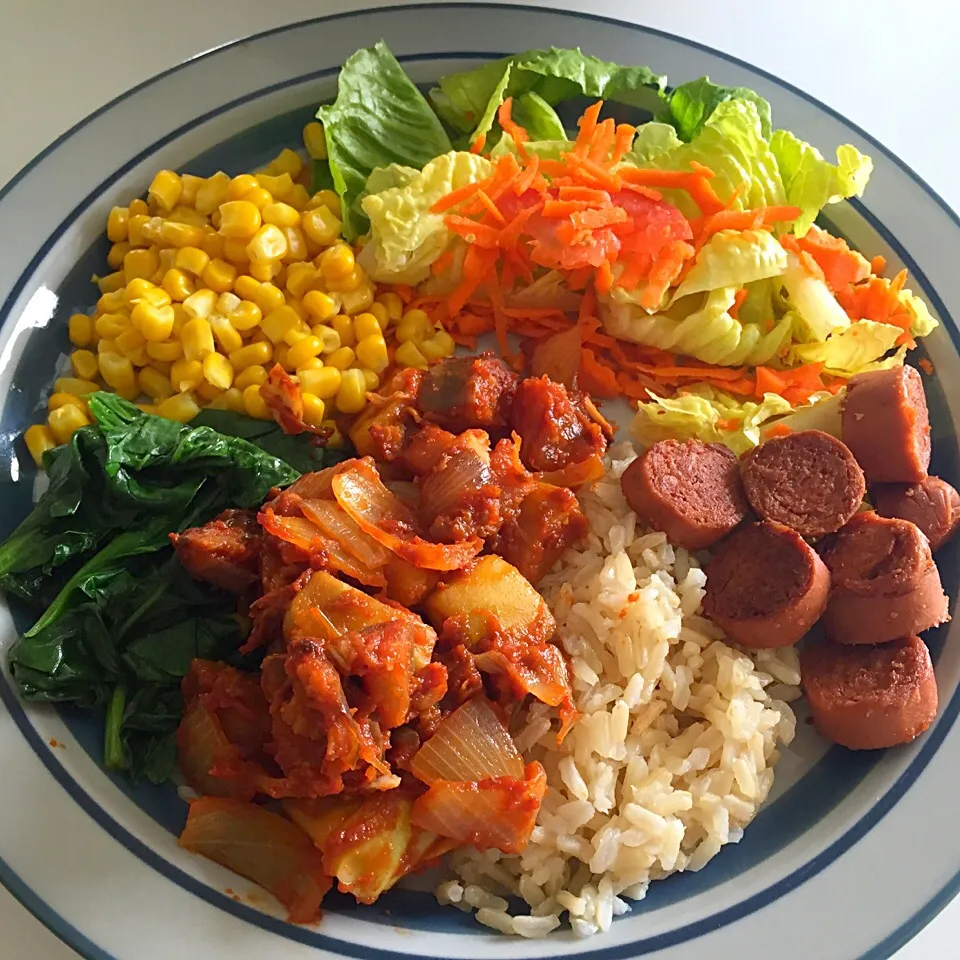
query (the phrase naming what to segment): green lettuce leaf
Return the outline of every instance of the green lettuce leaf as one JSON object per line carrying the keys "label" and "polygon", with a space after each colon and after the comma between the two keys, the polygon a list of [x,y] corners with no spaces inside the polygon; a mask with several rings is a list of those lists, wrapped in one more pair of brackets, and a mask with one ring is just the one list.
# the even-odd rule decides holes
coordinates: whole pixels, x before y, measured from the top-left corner
{"label": "green lettuce leaf", "polygon": [[330,171],[342,203],[344,215],[343,232],[346,239],[353,240],[366,230],[366,220],[359,202],[371,171],[394,163],[419,169],[432,159],[451,150],[451,143],[439,119],[384,43],[380,40],[375,46],[359,50],[346,61],[339,75],[337,98],[333,104],[321,107],[316,114],[324,126]]}
{"label": "green lettuce leaf", "polygon": [[835,394],[824,391],[813,394],[805,404],[797,407],[785,416],[770,420],[761,425],[760,434],[761,441],[766,440],[774,427],[788,429],[794,432],[809,430],[819,430],[842,440],[842,420],[841,409],[845,388]]}
{"label": "green lettuce leaf", "polygon": [[862,371],[865,367],[884,357],[895,345],[903,331],[897,326],[866,320],[861,320],[833,333],[823,343],[801,344],[795,345],[790,351],[790,362],[798,364],[820,362],[824,363],[826,372],[832,375],[848,377]]}
{"label": "green lettuce leaf", "polygon": [[534,91],[520,95],[513,103],[512,117],[529,135],[531,139],[538,141],[554,141],[566,139],[566,132],[560,119],[553,107]]}
{"label": "green lettuce leaf", "polygon": [[929,335],[939,324],[936,318],[931,315],[924,301],[907,289],[903,289],[899,297],[900,301],[910,314],[912,318],[910,331],[913,337],[919,338]]}
{"label": "green lettuce leaf", "polygon": [[667,79],[655,74],[646,67],[622,66],[584,54],[578,49],[552,48],[548,50],[532,50],[464,72],[442,77],[428,95],[438,114],[455,130],[475,137],[492,130],[499,105],[508,97],[519,99],[523,94],[534,93],[550,108],[578,96],[604,99],[653,110]]}
{"label": "green lettuce leaf", "polygon": [[648,166],[658,156],[669,153],[682,145],[682,141],[678,138],[674,127],[666,123],[652,121],[639,126],[628,160],[637,166]]}
{"label": "green lettuce leaf", "polygon": [[807,272],[799,258],[792,252],[787,257],[787,267],[781,279],[790,306],[797,314],[801,322],[797,332],[806,334],[805,338],[822,343],[833,333],[850,327],[851,321],[824,281]]}
{"label": "green lettuce leaf", "polygon": [[640,404],[631,426],[632,435],[641,447],[645,448],[663,439],[697,439],[702,441],[723,443],[739,455],[759,444],[761,426],[772,418],[790,413],[793,409],[790,403],[776,394],[766,394],[760,403],[753,401],[741,402],[729,394],[705,385],[689,388],[671,399],[652,395],[649,402]]}
{"label": "green lettuce leaf", "polygon": [[370,222],[370,238],[360,254],[359,261],[374,281],[417,284],[429,277],[431,265],[454,238],[444,223],[443,215],[430,213],[430,208],[440,199],[452,191],[490,176],[493,167],[490,161],[478,155],[461,151],[452,151],[432,159],[419,171],[389,169],[374,174],[368,182],[371,188],[387,183],[397,184],[366,195],[361,202],[363,214]]}
{"label": "green lettuce leaf", "polygon": [[768,139],[771,129],[771,113],[769,103],[749,88],[716,85],[705,76],[675,88],[664,96],[665,108],[657,119],[669,124],[676,130],[682,140],[691,141],[698,135],[720,105],[731,100],[751,101],[754,105],[761,124],[761,135]]}
{"label": "green lettuce leaf", "polygon": [[801,215],[794,225],[794,232],[800,237],[806,233],[824,206],[849,197],[862,196],[873,168],[872,160],[847,143],[837,148],[837,165],[829,164],[815,147],[800,140],[788,131],[776,130],[770,140],[770,149],[777,161],[786,194],[787,203],[801,208]]}
{"label": "green lettuce leaf", "polygon": [[783,273],[787,266],[787,253],[776,239],[769,232],[760,230],[733,231],[724,229],[711,237],[699,252],[693,265],[680,285],[672,295],[675,300],[693,293],[703,292],[723,287],[739,287],[745,284],[777,276]]}

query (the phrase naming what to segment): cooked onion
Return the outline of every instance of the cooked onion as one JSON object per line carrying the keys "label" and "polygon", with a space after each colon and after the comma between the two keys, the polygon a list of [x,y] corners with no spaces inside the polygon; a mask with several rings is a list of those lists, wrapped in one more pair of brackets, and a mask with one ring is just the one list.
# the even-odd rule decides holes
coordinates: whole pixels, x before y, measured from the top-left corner
{"label": "cooked onion", "polygon": [[425,540],[419,535],[417,519],[414,513],[385,487],[372,463],[366,459],[353,461],[333,478],[333,490],[337,501],[362,529],[379,543],[416,566],[426,569],[446,571],[459,569],[476,556],[483,547],[483,541],[477,538],[458,544],[438,544]]}
{"label": "cooked onion", "polygon": [[582,342],[582,334],[578,324],[568,330],[552,335],[537,345],[533,352],[531,363],[531,374],[537,377],[546,376],[555,382],[560,383],[569,388],[574,388],[579,370]]}
{"label": "cooked onion", "polygon": [[558,470],[537,474],[537,478],[546,483],[556,486],[573,488],[602,479],[606,475],[601,457],[594,453],[585,459],[568,465]]}
{"label": "cooked onion", "polygon": [[362,531],[358,524],[333,500],[305,500],[302,505],[303,514],[326,534],[339,543],[367,567],[377,569],[384,566],[390,558],[390,552]]}
{"label": "cooked onion", "polygon": [[523,762],[511,737],[486,699],[476,698],[466,702],[441,722],[435,734],[413,757],[410,768],[416,777],[429,785],[440,780],[473,781],[496,777],[523,777]]}
{"label": "cooked onion", "polygon": [[467,444],[464,448],[454,450],[448,457],[444,458],[424,480],[422,486],[422,513],[431,520],[442,515],[464,495],[493,483],[493,479],[489,464],[489,452]]}

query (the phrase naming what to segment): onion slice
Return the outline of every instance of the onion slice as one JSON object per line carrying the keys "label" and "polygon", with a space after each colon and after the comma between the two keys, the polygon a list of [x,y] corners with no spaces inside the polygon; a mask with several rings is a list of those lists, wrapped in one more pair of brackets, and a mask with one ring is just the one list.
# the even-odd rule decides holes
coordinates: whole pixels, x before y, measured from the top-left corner
{"label": "onion slice", "polygon": [[475,781],[495,777],[521,778],[523,774],[523,762],[511,737],[486,699],[479,697],[467,701],[440,723],[435,733],[412,758],[410,769],[417,778],[428,785],[440,780],[463,781]]}
{"label": "onion slice", "polygon": [[367,567],[377,569],[385,566],[391,556],[390,552],[366,534],[352,518],[333,500],[304,500],[301,507],[305,516],[323,532],[338,543]]}
{"label": "onion slice", "polygon": [[571,389],[575,388],[582,350],[582,333],[579,323],[569,329],[546,338],[535,347],[531,360],[531,375],[535,377],[544,376]]}
{"label": "onion slice", "polygon": [[479,537],[457,544],[436,544],[420,537],[416,514],[385,487],[371,461],[366,457],[344,467],[333,479],[333,491],[337,501],[350,517],[358,523],[362,530],[385,547],[415,565],[424,569],[447,571],[460,569],[480,552],[484,543]]}
{"label": "onion slice", "polygon": [[601,457],[596,454],[592,454],[584,460],[569,464],[558,470],[536,474],[537,479],[553,486],[574,488],[600,480],[604,477],[605,471]]}

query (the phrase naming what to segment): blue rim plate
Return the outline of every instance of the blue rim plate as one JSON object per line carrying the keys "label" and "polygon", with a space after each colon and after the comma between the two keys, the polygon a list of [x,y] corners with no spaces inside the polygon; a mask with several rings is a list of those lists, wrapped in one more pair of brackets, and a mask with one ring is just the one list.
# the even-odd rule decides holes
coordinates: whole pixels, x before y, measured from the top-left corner
{"label": "blue rim plate", "polygon": [[[186,811],[170,788],[131,788],[99,767],[98,725],[74,713],[20,703],[7,680],[0,680],[0,806],[6,817],[0,837],[0,880],[61,939],[90,960],[149,960],[179,955],[212,959],[339,957],[380,960],[390,957],[536,958],[689,960],[707,950],[719,957],[844,960],[887,958],[945,905],[960,886],[960,836],[954,827],[953,790],[960,737],[952,728],[960,707],[960,641],[951,627],[931,637],[941,695],[940,717],[916,744],[886,753],[853,755],[823,746],[807,728],[780,764],[776,794],[737,846],[726,848],[704,871],[665,880],[605,934],[583,941],[562,930],[541,942],[499,937],[414,889],[390,894],[369,910],[335,897],[316,927],[291,927],[271,899],[235,876],[178,849],[175,838]],[[646,64],[680,81],[707,74],[717,81],[754,88],[771,101],[776,122],[827,151],[849,141],[874,158],[875,173],[864,200],[831,209],[830,224],[868,255],[884,254],[894,269],[902,267],[943,323],[924,347],[937,373],[926,382],[934,432],[936,473],[960,483],[960,365],[953,314],[960,314],[960,279],[951,255],[960,239],[960,220],[925,183],[866,133],[792,86],[715,50],[665,33],[600,17],[516,6],[456,4],[427,4],[349,13],[285,27],[218,48],[159,75],[102,108],[59,138],[0,191],[0,510],[0,536],[10,531],[30,507],[34,473],[19,437],[44,402],[54,363],[67,349],[66,316],[91,302],[90,275],[100,269],[107,248],[101,234],[109,207],[143,192],[156,169],[170,167],[207,175],[222,167],[233,174],[259,166],[296,138],[317,103],[333,95],[340,61],[352,50],[384,37],[417,82],[530,47],[576,46],[609,60]],[[940,565],[950,596],[960,593],[960,563],[949,547]],[[16,624],[6,607],[0,607],[0,655],[15,637]]]}

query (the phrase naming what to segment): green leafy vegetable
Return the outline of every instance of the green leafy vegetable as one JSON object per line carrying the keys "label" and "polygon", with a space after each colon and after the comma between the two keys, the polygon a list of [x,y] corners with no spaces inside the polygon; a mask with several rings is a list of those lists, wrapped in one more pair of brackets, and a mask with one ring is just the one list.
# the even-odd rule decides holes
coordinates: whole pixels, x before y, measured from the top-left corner
{"label": "green leafy vegetable", "polygon": [[789,253],[787,267],[781,279],[789,303],[801,321],[798,325],[805,339],[823,343],[831,333],[850,327],[850,320],[824,281],[808,272],[796,254]]}
{"label": "green leafy vegetable", "polygon": [[761,136],[769,138],[771,131],[771,112],[769,103],[752,90],[742,87],[733,87],[714,84],[705,76],[677,87],[664,96],[665,107],[658,119],[673,126],[682,140],[691,141],[698,135],[720,105],[731,100],[751,101],[754,105],[761,125]]}
{"label": "green leafy vegetable", "polygon": [[343,206],[343,234],[351,241],[364,232],[367,222],[359,203],[372,170],[394,163],[420,168],[429,161],[453,148],[440,121],[382,40],[374,46],[359,50],[346,61],[339,75],[338,96],[333,104],[321,107],[316,115],[324,125],[330,172]]}
{"label": "green leafy vegetable", "polygon": [[0,548],[0,587],[23,597],[28,584],[58,583],[59,592],[30,630],[14,644],[10,654],[11,672],[22,694],[29,699],[74,703],[88,709],[106,709],[105,758],[109,768],[128,770],[132,776],[161,780],[169,774],[174,756],[171,739],[179,720],[179,683],[194,656],[222,659],[235,654],[245,635],[232,597],[193,580],[172,554],[168,533],[211,520],[227,507],[258,507],[272,487],[287,485],[300,475],[296,469],[243,438],[224,435],[204,425],[183,425],[146,414],[115,395],[96,392],[88,400],[95,423],[75,433],[70,443],[47,453],[50,484],[30,515]]}
{"label": "green leafy vegetable", "polygon": [[[547,120],[543,107],[553,107],[578,96],[603,99],[654,110],[667,79],[641,66],[622,66],[584,54],[578,49],[552,48],[548,50],[532,50],[464,72],[442,77],[430,92],[430,99],[438,114],[456,131],[471,135],[471,140],[492,130],[498,108],[508,96],[519,102],[527,94],[535,94],[541,104],[540,121]],[[558,131],[547,136],[541,128],[530,136],[536,139],[561,139],[564,135]],[[550,118],[547,124],[555,129],[559,122]],[[530,110],[530,101],[526,101],[520,108]]]}
{"label": "green leafy vegetable", "polygon": [[798,344],[791,349],[791,362],[800,363],[822,362],[827,373],[833,375],[847,377],[855,375],[886,355],[895,345],[903,331],[897,326],[864,319],[832,334],[822,343]]}
{"label": "green leafy vegetable", "polygon": [[555,110],[537,92],[531,91],[518,97],[514,103],[512,113],[514,121],[524,128],[531,138],[536,141],[564,140],[566,136],[565,128]]}

